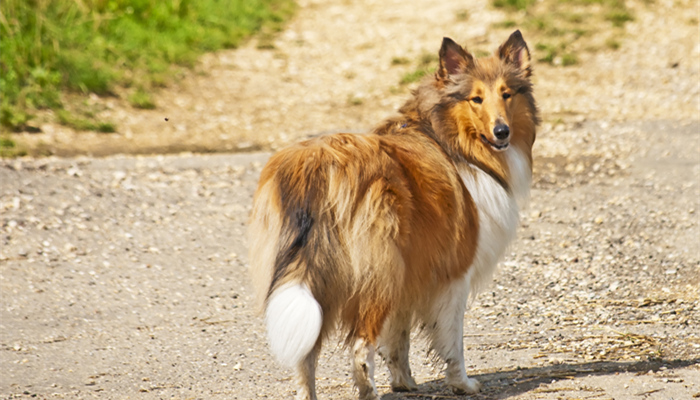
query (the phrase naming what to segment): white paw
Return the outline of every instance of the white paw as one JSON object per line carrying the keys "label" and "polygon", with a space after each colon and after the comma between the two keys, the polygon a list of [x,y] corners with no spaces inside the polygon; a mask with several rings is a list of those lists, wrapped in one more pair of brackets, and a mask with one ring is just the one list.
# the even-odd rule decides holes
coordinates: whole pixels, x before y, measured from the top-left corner
{"label": "white paw", "polygon": [[479,392],[481,388],[481,384],[475,379],[470,378],[466,378],[466,380],[454,381],[448,381],[447,383],[452,389],[454,393],[459,395],[470,394],[474,394]]}

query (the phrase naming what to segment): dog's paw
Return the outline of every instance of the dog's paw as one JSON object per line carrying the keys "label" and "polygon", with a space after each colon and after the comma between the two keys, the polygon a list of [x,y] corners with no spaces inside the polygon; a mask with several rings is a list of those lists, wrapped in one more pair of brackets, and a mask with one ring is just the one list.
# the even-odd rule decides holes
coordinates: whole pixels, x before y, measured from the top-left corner
{"label": "dog's paw", "polygon": [[368,391],[365,393],[360,393],[359,400],[379,400],[379,396],[376,390],[371,390],[373,391]]}
{"label": "dog's paw", "polygon": [[481,389],[481,384],[475,379],[470,378],[466,378],[466,380],[456,382],[454,381],[446,382],[452,389],[455,394],[460,395],[469,394],[473,394],[478,393]]}
{"label": "dog's paw", "polygon": [[418,387],[414,379],[410,376],[406,377],[408,378],[403,378],[401,382],[391,382],[391,388],[393,392],[405,392],[414,391],[418,389]]}

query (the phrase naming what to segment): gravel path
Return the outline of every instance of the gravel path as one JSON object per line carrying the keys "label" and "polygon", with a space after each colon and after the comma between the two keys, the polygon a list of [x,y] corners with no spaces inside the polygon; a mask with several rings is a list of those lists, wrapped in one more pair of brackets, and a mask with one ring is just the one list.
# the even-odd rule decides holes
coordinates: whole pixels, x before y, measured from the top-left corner
{"label": "gravel path", "polygon": [[[259,170],[268,153],[240,155],[128,157],[2,161],[0,171],[3,238],[1,257],[0,396],[18,399],[30,394],[42,398],[288,398],[292,389],[286,372],[269,360],[260,319],[251,308],[251,291],[246,272],[245,224]],[[465,319],[468,367],[485,385],[485,393],[475,398],[555,399],[564,396],[625,399],[649,391],[647,398],[684,399],[700,392],[700,333],[698,225],[700,167],[697,158],[698,123],[655,122],[610,127],[641,143],[660,143],[631,161],[595,159],[587,155],[554,168],[561,159],[539,159],[532,204],[523,219],[520,238],[488,291],[480,295]],[[353,398],[343,350],[330,346],[320,361],[319,392],[327,398]],[[413,367],[422,391],[449,396],[439,384],[440,370],[426,360],[424,342],[413,349]],[[573,133],[584,136],[586,131],[601,128],[589,122]],[[387,385],[386,371],[380,369],[378,384]],[[416,397],[387,395],[388,399]]]}
{"label": "gravel path", "polygon": [[[537,65],[535,88],[545,119],[535,147],[535,180],[530,208],[524,212],[518,240],[487,291],[479,295],[464,319],[468,372],[484,383],[484,392],[473,399],[689,399],[700,396],[700,110],[700,31],[685,22],[687,9],[639,7],[620,51],[589,55],[580,66],[560,69]],[[261,320],[250,306],[252,295],[246,272],[245,226],[258,174],[269,153],[228,155],[113,156],[102,158],[0,160],[0,398],[81,399],[290,399],[292,388],[288,371],[280,369],[269,357]],[[503,17],[477,1],[469,21],[440,23],[464,8],[463,2],[370,2],[308,2],[276,43],[277,52],[262,52],[251,46],[204,59],[211,72],[183,81],[178,91],[163,92],[162,109],[130,115],[116,106],[109,112],[124,113],[131,133],[94,139],[92,151],[149,144],[160,150],[178,143],[224,146],[242,138],[249,146],[280,145],[311,133],[372,126],[404,100],[407,94],[390,90],[407,66],[391,67],[391,57],[418,57],[424,51],[436,49],[443,34],[490,49],[506,35],[488,30],[488,23]],[[385,399],[457,398],[440,385],[441,370],[426,357],[425,344],[419,340],[412,351],[412,368],[421,387],[419,394],[390,394],[385,367],[378,368],[377,380]],[[327,346],[317,375],[319,395],[328,399],[355,399],[343,349]],[[76,139],[56,128],[50,143]],[[361,105],[348,104],[348,95],[364,99]],[[675,2],[686,8],[697,3]],[[165,125],[161,112],[172,118]]]}

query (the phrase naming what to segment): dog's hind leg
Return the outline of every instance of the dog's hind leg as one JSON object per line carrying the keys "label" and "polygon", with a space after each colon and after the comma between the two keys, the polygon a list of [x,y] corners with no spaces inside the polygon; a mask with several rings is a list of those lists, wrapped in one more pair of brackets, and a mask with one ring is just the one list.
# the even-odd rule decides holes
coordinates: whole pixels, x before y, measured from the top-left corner
{"label": "dog's hind leg", "polygon": [[428,334],[432,342],[432,348],[446,364],[445,377],[446,384],[452,388],[456,394],[470,394],[477,393],[480,389],[480,383],[476,380],[468,377],[465,370],[463,335],[464,314],[469,291],[468,283],[465,278],[451,283],[442,291],[436,297],[423,317]]}
{"label": "dog's hind leg", "polygon": [[352,373],[355,384],[359,390],[359,400],[377,400],[379,399],[375,384],[374,377],[375,364],[374,361],[375,346],[371,343],[362,338],[356,338],[353,346],[352,363]]}
{"label": "dog's hind leg", "polygon": [[410,337],[411,319],[413,315],[409,312],[398,312],[387,320],[382,330],[382,333],[379,338],[379,351],[388,366],[391,376],[390,384],[393,392],[402,392],[416,390],[417,386],[412,376],[409,361]]}
{"label": "dog's hind leg", "polygon": [[296,368],[297,378],[297,393],[295,397],[296,400],[317,400],[315,388],[315,371],[319,354],[322,346],[322,340],[320,337],[317,342],[309,354],[300,361]]}

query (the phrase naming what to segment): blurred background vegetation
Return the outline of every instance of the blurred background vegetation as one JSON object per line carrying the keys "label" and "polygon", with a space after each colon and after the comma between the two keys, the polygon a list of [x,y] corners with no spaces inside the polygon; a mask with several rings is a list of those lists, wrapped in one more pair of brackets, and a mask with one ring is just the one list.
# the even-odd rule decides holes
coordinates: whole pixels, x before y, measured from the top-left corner
{"label": "blurred background vegetation", "polygon": [[[490,0],[491,6],[506,13],[505,19],[492,25],[495,30],[500,29],[509,32],[515,29],[521,29],[528,41],[532,58],[536,62],[548,64],[559,67],[566,67],[578,64],[583,53],[594,53],[601,50],[617,50],[621,45],[621,38],[625,35],[624,27],[625,23],[634,20],[634,14],[624,0]],[[434,71],[437,67],[438,58],[431,53],[426,53],[414,62],[416,69],[404,74],[395,90],[420,80],[423,76]],[[469,49],[475,56],[479,57],[491,54],[491,49],[476,47]],[[469,20],[470,14],[467,8],[456,13],[455,18],[462,21]],[[411,64],[411,60],[395,59],[394,64]],[[651,4],[654,0],[638,0],[647,5]]]}
{"label": "blurred background vegetation", "polygon": [[[617,50],[620,46],[620,38],[624,36],[624,23],[634,20],[634,14],[624,0],[492,0],[493,6],[503,9],[509,14],[509,18],[499,23],[496,27],[510,28],[520,26],[535,38],[534,52],[537,61],[560,66],[573,65],[579,63],[579,54],[583,52],[593,52],[603,49]],[[642,0],[645,4],[649,4],[654,0]]]}
{"label": "blurred background vegetation", "polygon": [[115,96],[115,88],[122,88],[131,105],[138,108],[155,108],[151,95],[152,89],[167,85],[180,69],[193,67],[199,55],[204,52],[237,47],[245,37],[260,31],[271,33],[281,29],[281,23],[290,17],[295,8],[294,0],[1,0],[0,5],[0,95],[0,129],[6,132],[39,130],[30,123],[38,109],[52,109],[58,122],[76,129],[109,132],[116,130],[114,124],[108,121],[97,121],[92,111],[66,108],[64,93],[93,94],[100,96]]}
{"label": "blurred background vegetation", "polygon": [[[236,47],[247,37],[258,33],[260,49],[271,45],[272,38],[295,11],[295,0],[0,0],[0,156],[22,155],[24,150],[16,148],[11,132],[38,132],[42,121],[54,121],[78,130],[113,132],[118,129],[113,122],[99,118],[100,110],[88,96],[114,96],[136,108],[151,109],[156,107],[152,94],[159,88],[166,86],[194,66],[201,53]],[[583,54],[604,50],[615,50],[620,47],[625,23],[634,20],[634,14],[623,0],[490,0],[491,7],[505,11],[506,18],[490,27],[495,30],[511,31],[516,28],[524,30],[534,61],[564,68],[579,63]],[[395,58],[391,64],[412,66],[390,90],[394,93],[404,92],[415,82],[436,69],[437,57],[432,52],[421,55],[417,59]],[[456,11],[454,18],[461,21],[470,20],[470,9]],[[491,49],[476,47],[468,49],[477,56],[488,55]],[[634,3],[650,4],[655,0],[628,0]],[[361,98],[348,100],[351,105],[362,104]]]}

